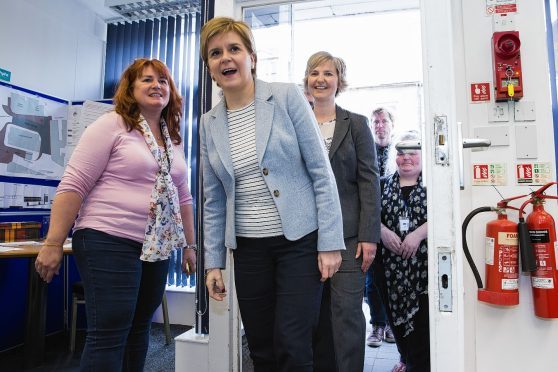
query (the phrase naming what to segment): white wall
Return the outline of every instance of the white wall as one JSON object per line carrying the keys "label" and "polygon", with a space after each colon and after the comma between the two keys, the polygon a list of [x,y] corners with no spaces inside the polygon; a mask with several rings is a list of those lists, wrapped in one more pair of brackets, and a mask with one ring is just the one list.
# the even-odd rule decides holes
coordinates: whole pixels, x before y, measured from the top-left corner
{"label": "white wall", "polygon": [[[468,91],[470,82],[490,82],[492,88],[492,59],[491,55],[492,17],[485,15],[486,0],[462,0],[457,2],[458,8],[456,14],[457,43],[463,43],[465,49],[458,52],[457,61],[458,114],[464,123],[464,137],[473,137],[475,127],[501,126],[502,130],[509,130],[510,146],[495,147],[483,152],[466,152],[465,171],[466,189],[462,193],[462,217],[466,216],[472,209],[482,206],[493,206],[501,199],[492,187],[471,186],[471,163],[507,163],[508,185],[497,188],[506,197],[528,193],[530,188],[524,186],[515,186],[514,165],[522,161],[552,162],[553,180],[555,176],[555,165],[548,64],[543,0],[517,0],[518,13],[514,16],[516,30],[521,33],[524,94],[523,101],[534,102],[536,107],[536,122],[515,122],[513,114],[513,103],[510,108],[510,122],[488,123],[488,110],[491,103],[471,104]],[[558,320],[544,320],[534,315],[529,276],[522,275],[520,279],[520,305],[508,308],[501,308],[478,302],[476,286],[471,270],[465,262],[464,269],[465,287],[466,337],[466,371],[505,371],[510,372],[548,370],[555,370],[558,363],[558,354],[554,349],[558,343]],[[486,213],[476,217],[469,227],[468,243],[477,266],[484,279],[484,237],[485,223],[496,218],[495,213]],[[523,124],[536,125],[538,159],[516,159],[516,146],[515,127]],[[556,203],[547,203],[545,208],[554,215],[558,217]],[[510,213],[510,219],[517,220],[517,213]],[[555,195],[555,188],[549,191]]]}
{"label": "white wall", "polygon": [[10,83],[42,93],[68,100],[96,99],[101,98],[102,75],[106,37],[106,25],[102,19],[75,0],[0,0],[0,67],[12,72]]}

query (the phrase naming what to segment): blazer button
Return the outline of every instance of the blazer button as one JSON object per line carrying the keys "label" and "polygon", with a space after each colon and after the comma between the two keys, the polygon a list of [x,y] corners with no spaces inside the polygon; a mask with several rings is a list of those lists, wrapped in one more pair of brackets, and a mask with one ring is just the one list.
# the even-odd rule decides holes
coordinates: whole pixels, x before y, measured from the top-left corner
{"label": "blazer button", "polygon": [[275,197],[279,197],[280,193],[278,190],[274,190],[273,193],[273,194]]}
{"label": "blazer button", "polygon": [[268,168],[263,168],[262,173],[263,171],[263,175],[267,176],[269,173],[269,172]]}

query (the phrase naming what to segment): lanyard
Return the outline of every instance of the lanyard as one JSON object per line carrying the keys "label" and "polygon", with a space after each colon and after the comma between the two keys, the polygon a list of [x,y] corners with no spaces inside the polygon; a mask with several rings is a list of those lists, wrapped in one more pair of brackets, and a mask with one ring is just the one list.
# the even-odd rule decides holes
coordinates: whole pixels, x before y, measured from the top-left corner
{"label": "lanyard", "polygon": [[[410,217],[408,211],[407,198],[403,197],[402,196],[403,207],[402,212],[403,210],[403,214],[399,216],[399,230],[401,234],[405,234],[409,232],[410,224]],[[410,192],[409,195],[410,197]]]}

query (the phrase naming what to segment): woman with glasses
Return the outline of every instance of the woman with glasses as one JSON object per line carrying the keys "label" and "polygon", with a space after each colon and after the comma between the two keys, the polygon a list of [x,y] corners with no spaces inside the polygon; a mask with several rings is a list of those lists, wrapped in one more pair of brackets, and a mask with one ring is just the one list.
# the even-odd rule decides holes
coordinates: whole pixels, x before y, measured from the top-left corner
{"label": "woman with glasses", "polygon": [[[397,151],[393,148],[388,161],[388,176],[382,179],[382,212],[380,269],[375,271],[375,278],[383,294],[387,312],[401,357],[406,363],[398,362],[392,372],[430,372],[428,287],[427,218],[427,193],[422,178],[421,150],[409,150]],[[402,134],[395,142],[407,140],[420,140],[419,132],[409,131]]]}

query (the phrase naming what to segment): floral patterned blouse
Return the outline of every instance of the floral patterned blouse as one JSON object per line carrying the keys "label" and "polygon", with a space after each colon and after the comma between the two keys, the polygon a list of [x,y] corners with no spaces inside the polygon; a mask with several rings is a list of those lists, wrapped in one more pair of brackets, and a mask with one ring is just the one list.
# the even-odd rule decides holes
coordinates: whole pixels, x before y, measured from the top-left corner
{"label": "floral patterned blouse", "polygon": [[[382,246],[382,255],[389,301],[389,310],[395,325],[404,325],[405,329],[404,337],[414,330],[413,317],[419,308],[419,295],[427,293],[428,279],[428,269],[427,242],[425,238],[420,244],[415,256],[405,259]],[[403,240],[411,232],[415,230],[427,221],[427,208],[426,189],[422,182],[422,174],[420,174],[416,185],[400,188],[400,176],[396,171],[393,175],[382,179],[382,210],[381,215],[382,223],[388,228],[393,231]],[[400,229],[400,218],[408,222],[408,229]]]}

